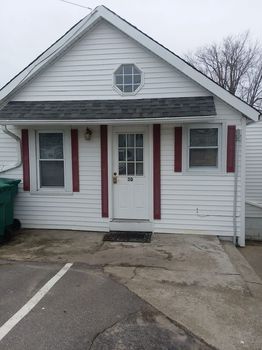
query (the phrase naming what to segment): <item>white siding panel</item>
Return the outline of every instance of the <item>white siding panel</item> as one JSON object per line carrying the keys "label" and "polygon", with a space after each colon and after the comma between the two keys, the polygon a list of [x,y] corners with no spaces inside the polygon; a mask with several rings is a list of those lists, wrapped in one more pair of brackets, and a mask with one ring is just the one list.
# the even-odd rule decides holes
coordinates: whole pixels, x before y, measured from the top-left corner
{"label": "white siding panel", "polygon": [[[246,142],[247,146],[246,151],[246,200],[262,205],[262,122],[258,122],[251,125],[247,127],[247,135]],[[262,218],[262,209],[256,207],[248,204],[246,207],[246,217],[255,217]]]}
{"label": "white siding panel", "polygon": [[[18,153],[19,149],[18,144],[14,139],[7,135],[0,129],[0,172],[5,166],[10,166],[16,163],[18,159]],[[18,131],[14,128],[9,127],[9,130],[15,133],[19,136],[20,132],[21,131]]]}
{"label": "white siding panel", "polygon": [[136,95],[124,97],[129,99],[140,98],[163,97],[202,96],[211,95],[207,91],[178,71],[174,68],[108,23],[104,21],[97,25],[94,29],[83,37],[60,58],[58,59],[24,87],[22,91],[15,96],[13,100],[58,100],[99,99],[119,99],[123,98],[112,88],[113,80],[113,73],[122,63],[134,63],[141,69],[144,74],[144,86]]}
{"label": "white siding panel", "polygon": [[[100,144],[99,127],[92,127],[93,133],[91,142],[84,140],[84,129],[79,128],[79,148],[80,170],[80,192],[76,193],[63,195],[33,194],[22,191],[22,183],[15,204],[15,216],[21,220],[22,226],[26,228],[67,229],[74,229],[92,231],[106,231],[108,227],[108,220],[101,218],[101,197],[100,162]],[[20,168],[3,175],[12,178],[22,178],[22,170]],[[2,142],[2,134],[0,139]],[[9,151],[5,153],[8,155]]]}
{"label": "white siding panel", "polygon": [[[166,125],[161,127],[161,220],[156,220],[154,226],[155,232],[195,233],[206,234],[226,235],[233,236],[233,193],[234,175],[224,173],[215,175],[206,173],[200,174],[174,173],[174,126]],[[239,175],[238,183],[239,193],[238,191],[237,221],[238,235],[240,232],[240,223],[241,197],[240,193],[241,179]],[[240,167],[240,151],[238,161]]]}

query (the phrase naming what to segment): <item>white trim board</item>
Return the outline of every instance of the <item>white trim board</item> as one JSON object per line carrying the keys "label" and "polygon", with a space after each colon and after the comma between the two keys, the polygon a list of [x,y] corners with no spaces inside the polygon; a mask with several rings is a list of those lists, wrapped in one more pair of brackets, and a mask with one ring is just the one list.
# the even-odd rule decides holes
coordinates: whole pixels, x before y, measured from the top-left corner
{"label": "white trim board", "polygon": [[123,119],[105,119],[77,120],[79,119],[73,120],[68,120],[64,119],[58,120],[57,119],[51,120],[2,120],[0,122],[1,125],[40,125],[44,126],[51,125],[105,125],[137,124],[141,124],[168,123],[172,122],[176,123],[185,122],[206,122],[215,118],[215,116],[198,116],[194,117],[174,117],[152,118],[145,118]]}
{"label": "white trim board", "polygon": [[43,69],[90,29],[101,19],[103,19],[110,23],[134,40],[173,66],[188,77],[237,110],[246,117],[254,121],[259,120],[260,113],[255,109],[223,88],[191,66],[182,59],[164,47],[104,6],[99,6],[84,18],[73,27],[63,36],[34,61],[5,86],[0,91],[0,100],[4,103],[8,101],[26,82]]}

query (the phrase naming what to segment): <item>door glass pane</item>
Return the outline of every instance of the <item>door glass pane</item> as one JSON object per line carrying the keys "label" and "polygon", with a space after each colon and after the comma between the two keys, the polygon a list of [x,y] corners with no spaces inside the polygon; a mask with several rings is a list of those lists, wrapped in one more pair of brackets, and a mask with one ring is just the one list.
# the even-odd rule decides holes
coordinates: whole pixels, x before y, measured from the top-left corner
{"label": "door glass pane", "polygon": [[119,134],[118,137],[118,146],[121,147],[126,147],[126,134]]}
{"label": "door glass pane", "polygon": [[219,149],[190,149],[190,160],[189,158],[190,163],[190,167],[199,166],[217,166],[218,150]]}
{"label": "door glass pane", "polygon": [[190,146],[193,147],[200,147],[217,146],[218,144],[218,129],[216,128],[205,128],[201,129],[191,129],[190,132]]}
{"label": "door glass pane", "polygon": [[127,175],[134,175],[135,174],[134,169],[135,168],[134,163],[128,163],[127,166]]}
{"label": "door glass pane", "polygon": [[143,147],[143,134],[136,134],[136,147]]}
{"label": "door glass pane", "polygon": [[119,149],[119,161],[126,161],[126,149],[125,148],[123,149]]}
{"label": "door glass pane", "polygon": [[40,133],[39,136],[40,159],[63,159],[63,134],[61,133]]}
{"label": "door glass pane", "polygon": [[127,151],[127,160],[130,161],[134,161],[135,159],[135,152],[134,148],[128,148]]}
{"label": "door glass pane", "polygon": [[143,163],[136,163],[136,175],[142,176],[143,174]]}
{"label": "door glass pane", "polygon": [[134,134],[128,134],[127,137],[127,146],[130,147],[134,147]]}
{"label": "door glass pane", "polygon": [[58,187],[64,187],[64,161],[40,161],[40,187],[53,187],[51,186]]}
{"label": "door glass pane", "polygon": [[136,151],[136,161],[143,161],[143,148],[137,148]]}
{"label": "door glass pane", "polygon": [[119,163],[119,175],[126,175],[126,163],[121,163],[123,162]]}

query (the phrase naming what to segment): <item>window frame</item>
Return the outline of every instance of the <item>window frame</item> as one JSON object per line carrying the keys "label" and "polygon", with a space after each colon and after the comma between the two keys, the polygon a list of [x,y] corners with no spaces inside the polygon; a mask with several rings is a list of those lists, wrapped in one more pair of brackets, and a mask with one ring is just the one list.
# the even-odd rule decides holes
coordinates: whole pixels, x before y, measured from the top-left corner
{"label": "window frame", "polygon": [[[189,173],[197,173],[201,174],[206,173],[217,173],[222,172],[222,125],[220,124],[196,124],[192,125],[188,125],[185,129],[184,136],[185,141],[185,145],[184,149],[186,149],[186,151],[184,155],[184,159],[186,159],[185,166],[185,170]],[[217,147],[213,146],[199,147],[200,148],[212,149],[216,148],[217,150],[217,166],[195,166],[191,167],[190,164],[190,150],[191,148],[195,149],[198,147],[191,147],[190,144],[190,130],[192,130],[193,129],[217,129],[218,131],[218,143]]]}
{"label": "window frame", "polygon": [[[39,128],[36,130],[29,130],[29,138],[30,160],[30,170],[31,188],[30,192],[34,194],[38,193],[41,194],[59,194],[72,193],[72,165],[71,142],[71,134],[70,130],[66,129],[55,129]],[[64,181],[64,186],[48,186],[40,187],[40,153],[39,134],[43,133],[63,133],[63,141]]]}
{"label": "window frame", "polygon": [[[140,69],[136,63],[132,62],[133,63],[123,63],[116,67],[115,71],[114,69],[113,77],[112,81],[113,89],[121,95],[123,96],[130,95],[136,95],[144,85],[144,74],[142,70]],[[116,72],[122,67],[127,65],[131,65],[137,69],[140,72],[141,80],[139,87],[134,91],[127,92],[123,91],[117,86],[116,79]],[[135,74],[132,73],[132,78]],[[132,86],[134,85],[132,81]],[[124,75],[123,76],[124,78]],[[123,85],[124,87],[124,84]]]}

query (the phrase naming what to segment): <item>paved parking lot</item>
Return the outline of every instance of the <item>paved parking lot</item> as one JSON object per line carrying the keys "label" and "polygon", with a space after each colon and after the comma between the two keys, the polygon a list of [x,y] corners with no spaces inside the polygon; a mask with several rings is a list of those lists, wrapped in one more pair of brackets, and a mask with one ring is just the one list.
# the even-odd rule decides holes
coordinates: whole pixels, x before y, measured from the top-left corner
{"label": "paved parking lot", "polygon": [[[83,264],[73,264],[68,270],[31,310],[27,313],[30,303],[30,299],[36,295],[42,287],[49,284],[52,279],[63,268],[64,264],[36,263],[31,263],[0,261],[0,340],[0,350],[7,350],[48,350],[52,349],[75,350],[98,349],[102,350],[133,349],[157,350],[186,349],[210,349],[209,347],[177,326],[126,288],[107,277],[99,269],[87,267]],[[5,326],[22,307],[26,316],[20,320],[20,316],[16,316],[16,324]]]}
{"label": "paved parking lot", "polygon": [[[160,234],[154,236],[151,244],[102,242],[102,233],[75,232],[71,231],[25,230],[8,244],[0,248],[0,258],[7,261],[0,265],[0,289],[1,297],[0,308],[1,322],[7,322],[19,310],[67,263],[74,263],[65,274],[35,306],[0,342],[0,350],[15,349],[61,349],[124,350],[207,349],[205,343],[201,343],[200,339],[220,350],[260,350],[262,342],[261,324],[262,310],[262,282],[238,250],[228,242],[221,243],[216,237]],[[0,338],[4,326],[0,326]]]}

